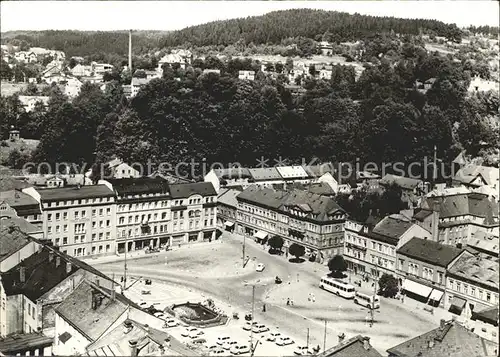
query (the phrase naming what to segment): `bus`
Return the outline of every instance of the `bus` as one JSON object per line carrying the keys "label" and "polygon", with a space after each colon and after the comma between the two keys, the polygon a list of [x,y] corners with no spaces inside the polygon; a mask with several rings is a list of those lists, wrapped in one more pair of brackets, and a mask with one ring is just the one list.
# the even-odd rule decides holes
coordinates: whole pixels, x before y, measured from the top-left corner
{"label": "bus", "polygon": [[356,292],[355,294],[354,301],[355,303],[360,305],[365,306],[370,309],[376,309],[380,308],[380,300],[379,296],[375,295],[368,295],[360,292]]}
{"label": "bus", "polygon": [[355,290],[354,286],[347,283],[341,280],[332,278],[326,276],[321,278],[319,287],[323,289],[345,298],[350,299],[354,298],[355,294]]}

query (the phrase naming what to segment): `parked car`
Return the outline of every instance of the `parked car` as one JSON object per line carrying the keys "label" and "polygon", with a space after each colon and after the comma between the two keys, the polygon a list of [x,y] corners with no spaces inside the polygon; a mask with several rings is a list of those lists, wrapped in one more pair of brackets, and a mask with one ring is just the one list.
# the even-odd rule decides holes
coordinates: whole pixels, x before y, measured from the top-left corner
{"label": "parked car", "polygon": [[251,322],[246,322],[243,327],[244,330],[249,331],[252,329],[252,326],[258,325],[258,322],[254,321],[253,323]]}
{"label": "parked car", "polygon": [[261,263],[259,263],[256,268],[257,273],[258,272],[262,272],[265,268],[265,265]]}
{"label": "parked car", "polygon": [[214,343],[210,344],[208,344],[205,346],[207,350],[208,349],[210,351],[215,350],[220,348],[220,346],[218,344]]}
{"label": "parked car", "polygon": [[272,332],[270,332],[266,340],[271,342],[275,342],[277,338],[279,338],[281,335],[281,333],[276,331]]}
{"label": "parked car", "polygon": [[160,318],[164,318],[164,313],[162,312],[155,312],[154,315],[155,317]]}
{"label": "parked car", "polygon": [[175,327],[179,325],[179,324],[175,319],[171,319],[171,318],[165,321],[164,327],[170,328],[171,327]]}
{"label": "parked car", "polygon": [[257,324],[255,325],[254,325],[252,330],[253,330],[254,333],[263,333],[269,331],[269,328],[263,324]]}
{"label": "parked car", "polygon": [[181,336],[185,337],[189,337],[192,332],[198,331],[198,328],[192,326],[188,326],[181,334]]}
{"label": "parked car", "polygon": [[246,353],[250,353],[250,349],[249,345],[244,344],[242,345],[236,345],[231,348],[230,351],[232,355],[237,355]]}
{"label": "parked car", "polygon": [[212,350],[210,350],[209,355],[212,356],[222,356],[226,355],[226,351],[222,348],[220,347]]}
{"label": "parked car", "polygon": [[230,349],[238,344],[237,341],[232,340],[234,341],[229,340],[224,343],[222,347],[226,350],[230,350]]}
{"label": "parked car", "polygon": [[314,354],[313,351],[306,346],[297,346],[294,351],[294,354],[297,355],[303,356],[308,355],[312,355]]}
{"label": "parked car", "polygon": [[193,339],[197,338],[205,333],[201,330],[196,329],[196,330],[190,332],[189,337],[189,338]]}
{"label": "parked car", "polygon": [[294,341],[288,337],[286,336],[281,336],[276,340],[276,344],[279,346],[284,346],[289,345],[294,343]]}
{"label": "parked car", "polygon": [[225,335],[221,336],[219,336],[216,341],[217,345],[223,345],[223,344],[231,339],[229,336]]}

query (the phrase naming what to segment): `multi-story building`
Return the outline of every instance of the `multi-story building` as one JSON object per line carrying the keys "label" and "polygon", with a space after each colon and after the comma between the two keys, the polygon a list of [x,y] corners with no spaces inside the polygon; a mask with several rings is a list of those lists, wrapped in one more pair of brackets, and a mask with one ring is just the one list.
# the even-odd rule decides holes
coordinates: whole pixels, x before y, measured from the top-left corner
{"label": "multi-story building", "polygon": [[415,214],[413,218],[416,223],[424,227],[430,227],[433,217],[433,211],[438,221],[439,241],[445,244],[455,245],[460,244],[466,244],[476,232],[481,231],[487,233],[499,235],[499,231],[498,202],[484,194],[470,192],[457,194],[428,197],[422,201],[421,206],[422,209]]}
{"label": "multi-story building", "polygon": [[188,242],[209,241],[215,239],[216,233],[217,193],[211,183],[207,182],[192,183],[170,184],[170,192],[171,230],[171,245],[177,245]]}
{"label": "multi-story building", "polygon": [[321,263],[333,255],[342,254],[344,232],[345,212],[332,198],[300,190],[283,191],[251,186],[237,196],[238,204],[238,225],[239,233],[253,236],[259,241],[263,241],[270,235],[278,235],[285,239],[285,250],[291,243],[297,243],[303,245],[308,253],[314,254]]}
{"label": "multi-story building", "polygon": [[481,253],[472,254],[466,250],[448,269],[446,286],[447,285],[445,301],[445,307],[455,314],[470,317],[472,312],[484,309],[485,307],[498,306],[499,302],[499,259],[492,256]]}
{"label": "multi-story building", "polygon": [[112,179],[108,180],[116,194],[116,230],[115,234],[117,241],[117,251],[122,254],[125,250],[125,242],[128,242],[127,252],[148,247],[154,248],[162,246],[168,245],[170,237],[169,224],[171,219],[170,206],[170,198],[169,189],[167,181],[161,178],[148,178],[134,178]]}
{"label": "multi-story building", "polygon": [[217,225],[221,228],[228,231],[235,231],[236,229],[235,225],[237,224],[237,217],[238,202],[236,197],[242,192],[234,189],[222,189],[219,193],[217,201]]}
{"label": "multi-story building", "polygon": [[396,251],[398,264],[397,265],[397,275],[404,280],[403,287],[407,296],[434,306],[444,306],[443,296],[446,288],[446,273],[449,266],[462,254],[463,250],[449,245],[444,245],[434,241],[414,237]]}
{"label": "multi-story building", "polygon": [[115,252],[116,225],[115,221],[116,215],[115,194],[109,185],[101,184],[100,185],[39,189],[31,187],[22,190],[40,203],[45,239],[49,240],[63,252],[73,256],[82,256]]}
{"label": "multi-story building", "polygon": [[18,249],[18,253],[26,255],[20,262],[6,271],[2,272],[0,276],[0,300],[2,304],[0,311],[0,334],[4,336],[13,333],[30,333],[40,331],[49,336],[53,336],[54,322],[54,309],[75,287],[83,278],[100,279],[103,285],[109,287],[115,284],[108,277],[86,264],[61,252],[53,247],[37,242],[31,238],[26,238],[30,242],[34,242],[36,250],[28,252],[22,247]]}
{"label": "multi-story building", "polygon": [[398,249],[414,237],[425,238],[431,238],[431,233],[423,228],[413,223],[408,219],[401,215],[394,214],[386,217],[375,225],[365,223],[361,223],[348,220],[346,223],[344,257],[348,265],[348,269],[360,274],[374,277],[378,277],[385,273],[395,275],[396,271],[396,250]]}

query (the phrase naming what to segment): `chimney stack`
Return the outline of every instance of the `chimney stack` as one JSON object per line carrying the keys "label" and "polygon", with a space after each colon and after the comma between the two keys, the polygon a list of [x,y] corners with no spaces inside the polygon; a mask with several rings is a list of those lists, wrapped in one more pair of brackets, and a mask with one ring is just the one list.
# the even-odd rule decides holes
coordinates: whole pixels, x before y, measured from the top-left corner
{"label": "chimney stack", "polygon": [[344,341],[345,337],[345,334],[343,333],[338,335],[339,344],[340,344]]}
{"label": "chimney stack", "polygon": [[438,202],[438,198],[433,198],[432,201],[432,225],[431,229],[432,233],[432,240],[436,242],[440,241],[439,240],[439,219],[440,203]]}
{"label": "chimney stack", "polygon": [[66,272],[68,275],[71,271],[72,270],[72,266],[71,262],[67,261],[69,262],[66,262]]}
{"label": "chimney stack", "polygon": [[440,329],[443,330],[446,324],[446,321],[443,319],[441,319],[440,322]]}
{"label": "chimney stack", "polygon": [[125,320],[123,324],[124,328],[124,333],[126,334],[130,332],[132,330],[133,326],[132,322],[129,320]]}
{"label": "chimney stack", "polygon": [[429,340],[428,343],[428,348],[430,348],[434,347],[434,340]]}
{"label": "chimney stack", "polygon": [[49,251],[49,262],[53,262],[52,261],[54,257],[54,255],[53,251]]}
{"label": "chimney stack", "polygon": [[20,276],[20,281],[21,283],[25,283],[26,279],[26,273],[25,269],[27,269],[23,266],[20,266],[19,270]]}
{"label": "chimney stack", "polygon": [[365,336],[364,338],[363,336],[363,346],[365,350],[370,350],[371,347],[369,342],[370,340],[370,338]]}
{"label": "chimney stack", "polygon": [[135,340],[129,340],[129,347],[130,351],[129,352],[129,356],[133,357],[137,357],[137,341]]}
{"label": "chimney stack", "polygon": [[56,267],[60,267],[59,266],[61,262],[59,261],[61,260],[59,255],[58,257],[57,255],[56,260]]}

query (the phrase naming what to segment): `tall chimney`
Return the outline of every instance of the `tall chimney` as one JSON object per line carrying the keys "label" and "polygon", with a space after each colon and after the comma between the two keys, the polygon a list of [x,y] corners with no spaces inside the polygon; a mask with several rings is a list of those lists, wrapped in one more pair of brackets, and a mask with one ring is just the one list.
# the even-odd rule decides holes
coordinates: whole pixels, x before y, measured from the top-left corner
{"label": "tall chimney", "polygon": [[124,333],[126,334],[130,332],[132,330],[133,326],[132,322],[128,320],[127,320],[123,323],[124,329]]}
{"label": "tall chimney", "polygon": [[363,336],[363,346],[365,350],[370,350],[371,347],[369,342],[370,340],[370,338],[365,336],[364,338]]}
{"label": "tall chimney", "polygon": [[56,267],[60,267],[59,266],[61,262],[60,256],[57,256],[56,259]]}
{"label": "tall chimney", "polygon": [[440,328],[441,330],[444,329],[444,328],[446,324],[446,323],[445,319],[441,319],[440,322]]}
{"label": "tall chimney", "polygon": [[53,251],[49,251],[49,262],[53,262],[52,261],[54,257],[54,255]]}
{"label": "tall chimney", "polygon": [[21,283],[25,283],[26,279],[26,273],[25,268],[24,266],[20,266],[19,270],[20,276],[20,281]]}
{"label": "tall chimney", "polygon": [[66,262],[66,272],[68,275],[71,271],[72,270],[72,266],[71,262],[67,261],[69,262]]}
{"label": "tall chimney", "polygon": [[131,75],[133,74],[132,69],[132,30],[129,30],[129,68]]}
{"label": "tall chimney", "polygon": [[432,236],[432,240],[436,242],[440,241],[439,240],[439,215],[440,207],[439,198],[433,198],[432,201],[432,223],[431,221],[432,227],[431,226]]}
{"label": "tall chimney", "polygon": [[133,357],[137,357],[137,341],[135,340],[129,340],[129,356]]}

